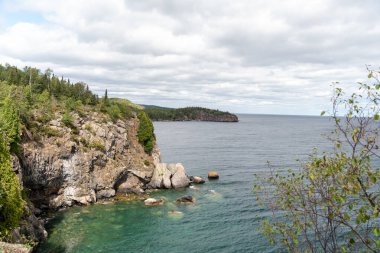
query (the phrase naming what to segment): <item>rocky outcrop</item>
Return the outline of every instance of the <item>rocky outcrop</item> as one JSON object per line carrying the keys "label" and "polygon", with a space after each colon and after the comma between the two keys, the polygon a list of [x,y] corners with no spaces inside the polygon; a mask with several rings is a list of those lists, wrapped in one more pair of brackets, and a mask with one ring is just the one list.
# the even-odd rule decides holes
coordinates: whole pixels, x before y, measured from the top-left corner
{"label": "rocky outcrop", "polygon": [[[38,216],[45,211],[53,210],[74,205],[85,205],[96,202],[100,199],[114,197],[117,193],[130,194],[128,193],[141,194],[148,188],[179,188],[188,186],[190,182],[182,164],[168,164],[160,163],[160,151],[155,146],[151,154],[147,154],[138,140],[137,135],[139,124],[137,117],[111,122],[104,114],[96,112],[88,112],[84,115],[72,114],[73,121],[70,125],[64,123],[63,116],[57,113],[55,119],[43,124],[37,123],[39,132],[32,133],[24,129],[22,136],[23,140],[20,155],[12,157],[13,168],[20,180],[20,184],[28,196],[23,217],[19,227],[9,234],[10,241],[19,243],[38,242],[47,237],[43,220]],[[158,205],[163,204],[164,200],[148,200],[145,205]]]}
{"label": "rocky outcrop", "polygon": [[[47,238],[47,232],[44,226],[44,221],[38,217],[41,213],[40,209],[34,207],[33,203],[29,201],[25,201],[23,215],[20,222],[18,227],[9,232],[7,236],[7,241],[14,242],[20,244],[0,244],[0,253],[2,248],[6,252],[31,252],[32,248],[21,244],[27,244],[31,242],[36,243],[43,240]],[[18,177],[20,182],[21,189],[26,190],[23,183],[23,179],[22,168],[18,158],[16,156],[12,156],[11,159],[13,168],[15,173]]]}
{"label": "rocky outcrop", "polygon": [[176,200],[176,203],[179,204],[184,204],[195,203],[195,201],[196,201],[194,197],[190,196],[184,196]]}
{"label": "rocky outcrop", "polygon": [[[63,123],[62,116],[57,115],[57,119],[50,121],[47,125],[41,126],[41,133],[39,133],[39,140],[26,140],[22,145],[22,152],[19,157],[24,185],[29,189],[30,198],[39,208],[57,208],[77,204],[84,205],[96,202],[98,198],[106,198],[114,196],[118,186],[122,190],[130,189],[140,191],[145,181],[149,181],[152,176],[155,165],[159,159],[159,153],[157,148],[153,151],[153,155],[146,154],[137,139],[138,120],[134,118],[127,120],[119,120],[115,123],[108,121],[104,114],[93,112],[86,115],[73,114],[73,126],[68,127]],[[26,132],[23,137],[30,136]]]}
{"label": "rocky outcrop", "polygon": [[165,189],[174,188],[183,188],[189,186],[190,182],[188,177],[182,164],[178,163],[177,164],[173,164],[159,163],[155,168],[150,182],[147,186],[150,188],[167,188]]}

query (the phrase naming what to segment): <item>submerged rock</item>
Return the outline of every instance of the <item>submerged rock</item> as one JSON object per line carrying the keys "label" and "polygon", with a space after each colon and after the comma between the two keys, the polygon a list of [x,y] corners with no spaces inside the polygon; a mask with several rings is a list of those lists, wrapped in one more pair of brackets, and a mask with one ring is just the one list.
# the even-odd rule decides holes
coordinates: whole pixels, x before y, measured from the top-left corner
{"label": "submerged rock", "polygon": [[182,218],[184,214],[183,213],[183,212],[173,210],[168,212],[168,216],[174,218],[178,219]]}
{"label": "submerged rock", "polygon": [[153,198],[149,198],[145,200],[144,203],[147,206],[155,206],[164,204],[164,200],[162,199],[156,200],[158,199]]}
{"label": "submerged rock", "polygon": [[190,196],[184,196],[176,200],[176,203],[180,204],[195,203],[196,199],[195,201],[195,198],[189,195]]}

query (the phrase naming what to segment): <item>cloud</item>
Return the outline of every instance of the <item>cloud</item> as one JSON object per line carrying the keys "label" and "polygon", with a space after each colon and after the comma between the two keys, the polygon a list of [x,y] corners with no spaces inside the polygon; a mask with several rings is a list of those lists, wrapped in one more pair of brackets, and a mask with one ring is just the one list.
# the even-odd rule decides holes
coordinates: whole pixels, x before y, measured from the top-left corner
{"label": "cloud", "polygon": [[111,96],[126,97],[138,103],[153,104],[174,107],[194,105],[205,106],[238,112],[291,114],[317,114],[329,105],[330,83],[337,80],[351,85],[365,76],[365,64],[380,66],[378,44],[380,37],[380,21],[375,20],[380,4],[377,0],[366,0],[359,2],[352,0],[311,0],[306,3],[299,0],[280,1],[272,0],[243,0],[239,1],[213,0],[204,1],[200,0],[153,0],[139,1],[129,0],[91,1],[59,0],[55,1],[5,0],[2,4],[0,27],[0,62],[14,64],[19,66],[32,65],[42,69],[50,67],[58,74],[89,83],[91,88],[101,95],[107,87]]}

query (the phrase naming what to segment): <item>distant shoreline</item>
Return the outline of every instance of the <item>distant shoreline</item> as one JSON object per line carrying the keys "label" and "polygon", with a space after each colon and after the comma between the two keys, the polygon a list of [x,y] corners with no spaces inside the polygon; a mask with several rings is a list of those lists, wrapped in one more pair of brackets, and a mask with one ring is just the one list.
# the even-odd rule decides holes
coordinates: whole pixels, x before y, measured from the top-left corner
{"label": "distant shoreline", "polygon": [[152,121],[194,121],[217,122],[239,122],[239,119],[237,115],[227,112],[205,108],[199,107],[188,107],[175,109],[149,105],[141,105],[145,108],[143,110],[147,113]]}

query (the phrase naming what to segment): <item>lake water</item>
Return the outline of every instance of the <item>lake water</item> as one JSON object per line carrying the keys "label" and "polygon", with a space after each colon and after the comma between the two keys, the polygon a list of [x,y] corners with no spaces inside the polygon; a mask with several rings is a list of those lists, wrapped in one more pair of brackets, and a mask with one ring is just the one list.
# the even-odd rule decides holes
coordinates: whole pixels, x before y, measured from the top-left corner
{"label": "lake water", "polygon": [[[252,190],[255,175],[268,173],[267,160],[276,168],[284,169],[300,167],[297,159],[305,160],[315,147],[321,150],[328,150],[332,144],[321,134],[328,134],[332,128],[332,123],[325,117],[287,116],[253,115],[239,115],[240,123],[188,122],[154,122],[155,132],[164,162],[182,162],[190,175],[199,175],[207,178],[207,171],[214,170],[220,172],[220,180],[208,181],[197,190],[189,189],[181,191],[168,190],[153,193],[153,197],[163,197],[167,199],[165,206],[145,207],[142,201],[130,202],[122,202],[106,205],[99,204],[86,207],[76,207],[60,212],[48,227],[49,237],[48,241],[41,245],[37,252],[76,252],[80,253],[91,252],[153,252],[157,253],[206,252],[224,253],[237,252],[277,252],[282,250],[271,245],[258,229],[261,221],[270,214],[255,202],[256,195]],[[179,206],[175,204],[175,200],[184,195],[193,195],[197,200],[196,205]],[[168,213],[173,210],[180,211],[183,215],[172,216]]]}

